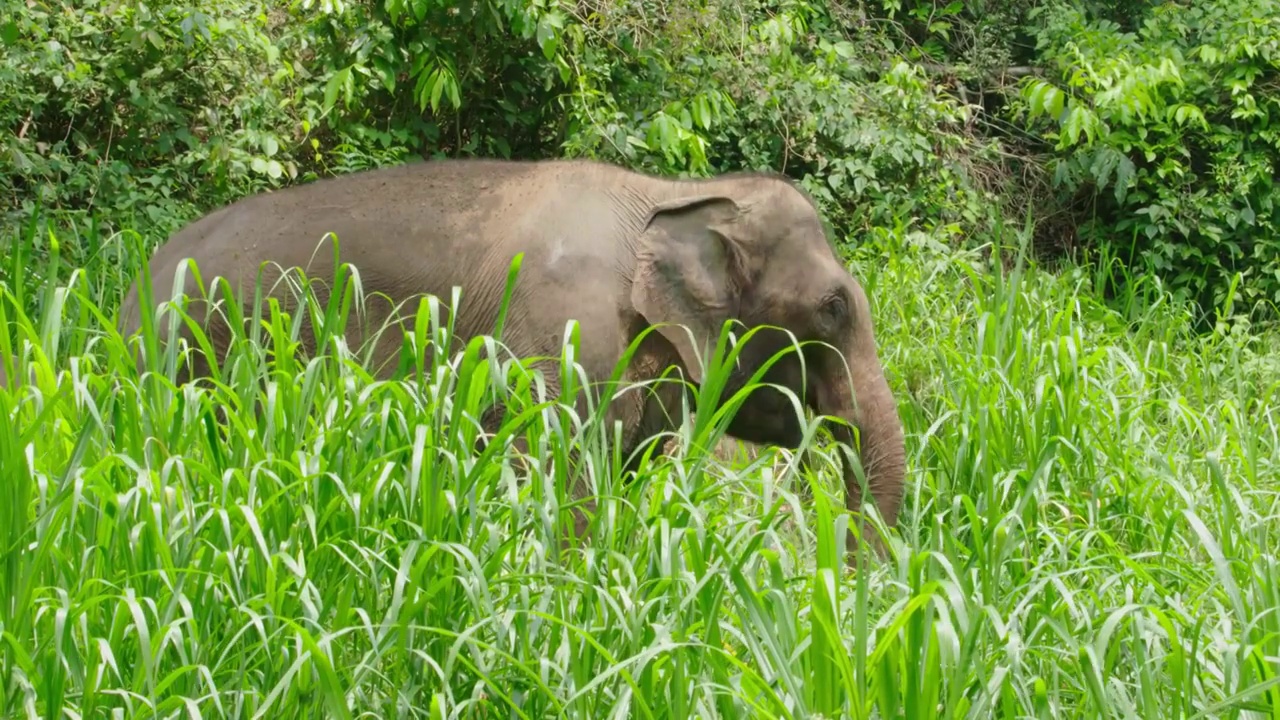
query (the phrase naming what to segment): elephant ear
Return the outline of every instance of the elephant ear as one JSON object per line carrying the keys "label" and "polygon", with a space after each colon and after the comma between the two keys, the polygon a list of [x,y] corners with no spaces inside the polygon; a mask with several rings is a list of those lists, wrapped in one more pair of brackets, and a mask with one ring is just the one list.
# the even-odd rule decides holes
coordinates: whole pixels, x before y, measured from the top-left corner
{"label": "elephant ear", "polygon": [[638,240],[636,269],[630,297],[636,310],[670,342],[678,352],[691,380],[700,384],[703,379],[702,366],[718,338],[724,321],[738,316],[744,280],[742,250],[727,231],[742,211],[732,199],[721,196],[701,196],[663,202],[652,210]]}

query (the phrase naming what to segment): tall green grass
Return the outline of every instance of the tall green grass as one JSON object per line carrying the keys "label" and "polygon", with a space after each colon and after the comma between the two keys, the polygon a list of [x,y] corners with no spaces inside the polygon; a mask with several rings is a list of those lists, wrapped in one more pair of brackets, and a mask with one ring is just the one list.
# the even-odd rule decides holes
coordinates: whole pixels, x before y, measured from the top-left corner
{"label": "tall green grass", "polygon": [[[239,344],[213,384],[174,385],[177,354],[160,357],[141,375],[113,324],[116,279],[52,267],[44,284],[14,273],[0,287],[0,350],[17,361],[5,372],[27,383],[0,392],[5,503],[0,503],[0,715],[24,717],[298,717],[423,717],[1280,718],[1280,437],[1278,337],[1224,322],[1210,335],[1193,335],[1191,316],[1153,288],[1117,312],[1094,299],[1090,275],[955,253],[899,230],[865,244],[851,258],[874,303],[879,339],[907,428],[909,487],[891,558],[848,569],[837,551],[846,520],[828,462],[806,466],[786,451],[734,462],[707,451],[724,420],[686,413],[670,458],[652,457],[631,482],[622,482],[612,433],[597,410],[580,417],[489,338],[427,364],[413,359],[400,381],[376,382],[330,330],[358,294],[358,276],[313,311],[308,326],[276,309],[260,317],[261,338]],[[413,307],[412,347],[448,346],[448,313],[429,301]],[[585,481],[601,495],[589,538],[572,540],[570,481]],[[502,433],[478,451],[479,412],[494,399],[511,408]],[[295,353],[299,333],[312,332],[329,352],[312,360]],[[559,363],[571,395],[575,379],[572,342]],[[528,440],[524,458],[509,441],[518,433]]]}

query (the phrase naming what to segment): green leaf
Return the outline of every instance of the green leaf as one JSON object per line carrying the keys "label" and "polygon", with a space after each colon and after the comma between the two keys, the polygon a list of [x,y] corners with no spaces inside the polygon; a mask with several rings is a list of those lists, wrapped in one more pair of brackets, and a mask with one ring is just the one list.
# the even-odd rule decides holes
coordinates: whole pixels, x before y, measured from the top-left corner
{"label": "green leaf", "polygon": [[1111,174],[1118,164],[1121,154],[1111,147],[1103,146],[1098,149],[1090,166],[1090,171],[1099,187],[1104,188],[1108,184]]}
{"label": "green leaf", "polygon": [[10,21],[0,25],[0,42],[7,46],[11,46],[16,45],[19,37],[19,29],[17,23]]}
{"label": "green leaf", "polygon": [[395,74],[389,62],[381,58],[374,58],[373,63],[373,68],[384,88],[389,92],[394,93],[396,84]]}
{"label": "green leaf", "polygon": [[429,104],[433,113],[438,111],[440,99],[445,88],[445,80],[440,68],[436,68],[429,77],[428,83],[430,87],[430,93]]}
{"label": "green leaf", "polygon": [[323,101],[323,110],[327,112],[333,108],[336,102],[339,92],[344,89],[350,81],[351,71],[351,67],[347,66],[334,74],[329,80],[326,85]]}
{"label": "green leaf", "polygon": [[1070,146],[1078,143],[1081,132],[1081,113],[1079,108],[1073,108],[1067,114],[1066,121],[1064,126],[1065,134],[1065,138]]}
{"label": "green leaf", "polygon": [[1048,83],[1038,80],[1031,80],[1025,87],[1023,91],[1023,96],[1027,103],[1029,119],[1035,120],[1043,111],[1043,95]]}
{"label": "green leaf", "polygon": [[709,103],[705,96],[698,96],[694,98],[691,109],[694,122],[704,130],[709,130],[711,126],[711,111]]}
{"label": "green leaf", "polygon": [[573,70],[563,56],[557,54],[555,61],[559,74],[562,83],[568,84],[572,76]]}
{"label": "green leaf", "polygon": [[537,24],[536,33],[536,40],[544,56],[548,60],[552,60],[556,54],[559,47],[559,38],[554,28],[548,20],[548,16],[546,16]]}
{"label": "green leaf", "polygon": [[460,90],[460,86],[456,77],[450,74],[448,78],[448,85],[449,97],[452,105],[455,110],[461,107]]}
{"label": "green leaf", "polygon": [[1213,46],[1205,44],[1199,47],[1198,51],[1201,61],[1207,64],[1212,65],[1218,64],[1222,59],[1223,55],[1219,49]]}
{"label": "green leaf", "polygon": [[1127,155],[1121,154],[1119,160],[1116,166],[1116,176],[1114,190],[1115,197],[1117,202],[1123,204],[1136,171],[1135,164]]}
{"label": "green leaf", "polygon": [[1049,115],[1056,118],[1061,116],[1063,112],[1066,97],[1065,93],[1057,88],[1047,84],[1042,99],[1044,111]]}

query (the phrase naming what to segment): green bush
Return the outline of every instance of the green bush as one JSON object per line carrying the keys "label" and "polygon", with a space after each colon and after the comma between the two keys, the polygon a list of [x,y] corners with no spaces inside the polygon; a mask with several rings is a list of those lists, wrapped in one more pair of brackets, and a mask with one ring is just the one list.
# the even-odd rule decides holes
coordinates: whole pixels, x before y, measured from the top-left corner
{"label": "green bush", "polygon": [[1026,80],[1018,109],[1055,143],[1054,179],[1067,193],[1088,192],[1094,203],[1091,216],[1080,229],[1087,242],[1110,255],[1163,276],[1177,293],[1214,307],[1231,304],[1233,290],[1251,311],[1280,301],[1280,188],[1274,183],[1280,151],[1280,24],[1280,3],[1275,0],[1205,0],[1187,4],[1163,3],[1149,8],[1131,32],[1068,4],[1054,4],[1036,13],[1038,49],[1048,76]]}
{"label": "green bush", "polygon": [[0,175],[0,207],[7,227],[29,215],[37,204],[75,218],[104,217],[120,225],[172,227],[200,207],[268,187],[297,170],[285,149],[291,144],[292,112],[288,71],[270,37],[272,26],[267,4],[242,0],[211,0],[198,8],[175,2],[121,4],[92,0],[69,5],[21,0],[4,0],[0,37],[5,51],[0,73],[0,157],[7,171]]}
{"label": "green bush", "polygon": [[[96,238],[127,226],[153,244],[196,214],[254,191],[421,157],[595,157],[656,173],[702,175],[748,169],[776,169],[800,181],[818,200],[840,236],[859,241],[888,228],[916,228],[937,241],[986,243],[995,237],[986,219],[999,216],[1080,238],[1088,251],[1159,275],[1179,294],[1229,312],[1234,302],[1252,310],[1280,299],[1280,254],[1273,180],[1280,140],[1270,118],[1276,112],[1280,1],[1213,0],[1188,6],[1108,2],[977,0],[820,3],[809,0],[730,0],[692,4],[668,0],[573,4],[563,0],[483,1],[464,6],[445,0],[322,1],[219,0],[197,7],[175,3],[114,5],[92,0],[73,9],[25,0],[1,0],[6,10],[0,30],[5,62],[0,67],[0,229],[7,238],[40,206],[68,237]],[[72,268],[109,249],[71,241],[66,250]]]}
{"label": "green bush", "polygon": [[[889,50],[884,33],[824,4],[796,0],[780,3],[743,3],[697,10],[678,4],[627,19],[612,18],[615,27],[639,26],[657,14],[678,26],[641,48],[617,41],[633,36],[622,32],[600,47],[628,47],[630,57],[588,52],[594,64],[579,78],[585,87],[575,95],[570,120],[576,134],[568,145],[569,152],[589,154],[656,171],[702,173],[755,169],[778,170],[802,182],[821,205],[840,235],[865,236],[873,227],[919,224],[925,229],[952,235],[982,227],[999,183],[981,182],[984,171],[998,169],[994,145],[967,132],[967,108]],[[645,108],[629,116],[618,108]]]}

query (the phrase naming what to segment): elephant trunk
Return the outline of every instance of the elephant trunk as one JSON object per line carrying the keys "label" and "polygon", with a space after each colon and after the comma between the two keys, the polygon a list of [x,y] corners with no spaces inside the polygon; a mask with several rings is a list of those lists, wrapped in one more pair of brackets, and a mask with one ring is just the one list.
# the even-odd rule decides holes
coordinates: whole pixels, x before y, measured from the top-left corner
{"label": "elephant trunk", "polygon": [[[865,328],[854,341],[855,349],[845,353],[846,362],[833,362],[818,392],[818,412],[849,423],[832,423],[831,428],[836,439],[853,446],[852,427],[857,428],[860,442],[859,456],[867,488],[884,522],[891,527],[896,524],[903,496],[905,473],[905,449],[903,429],[895,401],[877,356],[869,328]],[[848,509],[856,513],[861,511],[863,496],[862,483],[851,459],[843,458],[843,471]],[[860,523],[865,538],[869,526]],[[872,540],[873,546],[882,547],[879,542]]]}

